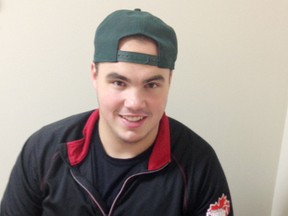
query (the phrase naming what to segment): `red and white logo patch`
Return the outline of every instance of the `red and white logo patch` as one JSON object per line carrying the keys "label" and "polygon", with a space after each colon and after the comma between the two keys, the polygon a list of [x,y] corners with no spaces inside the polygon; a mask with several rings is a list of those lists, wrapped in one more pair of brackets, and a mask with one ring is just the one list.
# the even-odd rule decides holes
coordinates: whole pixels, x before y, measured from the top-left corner
{"label": "red and white logo patch", "polygon": [[206,216],[228,216],[230,211],[230,202],[224,194],[222,194],[222,195],[219,199],[218,197],[218,202],[215,202],[215,204],[211,204],[209,209],[207,211]]}

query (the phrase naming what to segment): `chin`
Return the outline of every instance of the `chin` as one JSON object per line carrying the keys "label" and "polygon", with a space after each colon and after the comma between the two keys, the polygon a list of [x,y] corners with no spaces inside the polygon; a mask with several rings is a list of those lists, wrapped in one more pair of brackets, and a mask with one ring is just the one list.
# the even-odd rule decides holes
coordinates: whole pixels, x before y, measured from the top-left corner
{"label": "chin", "polygon": [[121,139],[123,143],[131,144],[135,144],[139,143],[144,140],[145,140],[145,136],[140,136],[142,135],[137,134],[134,132],[126,132],[126,133],[120,136],[120,140]]}

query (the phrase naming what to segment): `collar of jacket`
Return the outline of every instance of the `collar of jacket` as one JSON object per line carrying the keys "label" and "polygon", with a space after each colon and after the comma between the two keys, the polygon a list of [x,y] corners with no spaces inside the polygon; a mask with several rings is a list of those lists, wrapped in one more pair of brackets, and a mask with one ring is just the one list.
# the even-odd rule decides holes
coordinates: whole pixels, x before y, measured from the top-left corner
{"label": "collar of jacket", "polygon": [[[170,148],[170,133],[169,122],[168,118],[164,112],[162,119],[161,117],[160,124],[158,134],[151,154],[148,163],[148,171],[158,170],[164,166],[171,161]],[[71,166],[75,166],[82,162],[85,158],[89,150],[89,147],[93,133],[94,127],[99,118],[99,111],[97,108],[89,117],[82,131],[83,136],[81,139],[68,142],[66,145],[69,162]]]}

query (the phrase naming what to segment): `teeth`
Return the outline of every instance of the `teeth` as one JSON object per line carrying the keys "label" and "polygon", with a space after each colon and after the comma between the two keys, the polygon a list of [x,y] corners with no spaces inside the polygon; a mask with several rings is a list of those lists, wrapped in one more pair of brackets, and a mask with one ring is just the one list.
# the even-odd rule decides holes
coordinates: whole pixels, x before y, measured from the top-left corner
{"label": "teeth", "polygon": [[139,116],[122,116],[123,118],[127,120],[132,122],[136,122],[141,120],[145,117]]}

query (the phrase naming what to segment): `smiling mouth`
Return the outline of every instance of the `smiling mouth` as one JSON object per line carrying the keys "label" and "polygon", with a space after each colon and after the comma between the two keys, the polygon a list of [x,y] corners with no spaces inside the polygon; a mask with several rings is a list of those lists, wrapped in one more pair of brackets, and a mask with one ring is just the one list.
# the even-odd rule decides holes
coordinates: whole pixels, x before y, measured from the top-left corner
{"label": "smiling mouth", "polygon": [[128,121],[133,122],[137,122],[142,120],[146,117],[144,116],[130,116],[120,115],[122,118]]}

